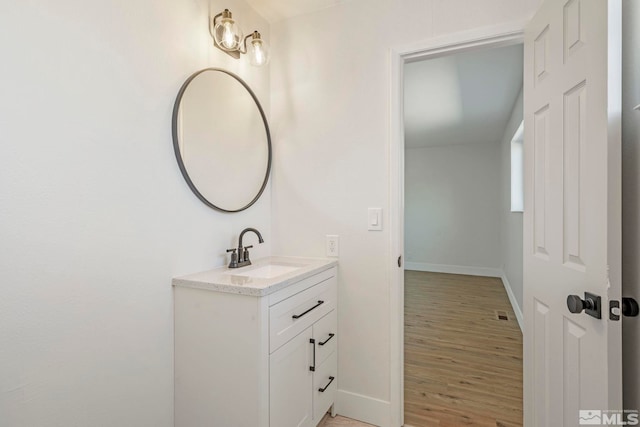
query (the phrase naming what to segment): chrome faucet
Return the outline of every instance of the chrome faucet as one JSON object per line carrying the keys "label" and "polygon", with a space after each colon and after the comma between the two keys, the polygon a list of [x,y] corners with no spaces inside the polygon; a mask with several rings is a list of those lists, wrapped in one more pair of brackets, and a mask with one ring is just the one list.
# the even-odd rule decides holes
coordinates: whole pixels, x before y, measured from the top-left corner
{"label": "chrome faucet", "polygon": [[239,238],[238,248],[228,249],[227,248],[227,252],[232,252],[231,257],[231,261],[228,267],[231,268],[237,268],[249,265],[251,265],[249,254],[249,249],[254,247],[253,245],[243,246],[243,240],[244,234],[248,232],[252,232],[256,234],[258,238],[260,244],[264,242],[264,240],[261,234],[257,229],[253,228],[246,228],[240,233]]}

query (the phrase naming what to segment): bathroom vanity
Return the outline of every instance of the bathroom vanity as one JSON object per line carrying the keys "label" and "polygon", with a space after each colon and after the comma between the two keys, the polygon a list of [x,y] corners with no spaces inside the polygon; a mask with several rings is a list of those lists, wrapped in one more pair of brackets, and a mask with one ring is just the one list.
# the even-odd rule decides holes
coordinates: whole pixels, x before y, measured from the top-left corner
{"label": "bathroom vanity", "polygon": [[337,383],[337,260],[285,257],[270,257],[256,261],[250,266],[232,269],[225,267],[173,279],[175,328],[175,425],[182,427],[218,426],[223,427],[279,427],[316,426],[333,404]]}

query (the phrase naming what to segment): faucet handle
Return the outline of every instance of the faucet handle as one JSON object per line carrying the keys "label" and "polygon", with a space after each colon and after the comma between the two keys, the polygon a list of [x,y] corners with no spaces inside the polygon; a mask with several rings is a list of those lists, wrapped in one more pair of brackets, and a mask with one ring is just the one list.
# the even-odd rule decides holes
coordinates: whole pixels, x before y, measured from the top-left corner
{"label": "faucet handle", "polygon": [[236,252],[237,249],[235,248],[231,249],[227,249],[226,251],[227,253],[232,252],[231,256],[231,260],[229,266],[227,267],[232,268],[237,268],[238,266],[238,255]]}
{"label": "faucet handle", "polygon": [[248,246],[244,246],[243,254],[243,261],[248,262],[250,265],[249,249],[254,247],[252,246],[254,245],[250,245]]}

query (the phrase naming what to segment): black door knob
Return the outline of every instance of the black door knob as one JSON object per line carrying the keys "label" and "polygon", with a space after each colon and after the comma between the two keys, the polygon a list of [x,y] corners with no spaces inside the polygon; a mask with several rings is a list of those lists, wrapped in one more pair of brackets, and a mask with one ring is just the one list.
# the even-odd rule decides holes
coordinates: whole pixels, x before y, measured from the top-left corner
{"label": "black door knob", "polygon": [[594,302],[592,299],[588,298],[584,300],[576,295],[569,295],[567,298],[567,307],[571,313],[580,313],[586,309],[594,309]]}
{"label": "black door knob", "polygon": [[601,318],[601,299],[599,296],[592,294],[586,291],[584,299],[583,299],[576,295],[569,295],[567,298],[567,306],[570,312],[576,314],[580,313],[584,310],[586,314],[599,319]]}
{"label": "black door knob", "polygon": [[624,297],[622,300],[622,315],[629,317],[635,317],[639,315],[640,309],[636,299]]}

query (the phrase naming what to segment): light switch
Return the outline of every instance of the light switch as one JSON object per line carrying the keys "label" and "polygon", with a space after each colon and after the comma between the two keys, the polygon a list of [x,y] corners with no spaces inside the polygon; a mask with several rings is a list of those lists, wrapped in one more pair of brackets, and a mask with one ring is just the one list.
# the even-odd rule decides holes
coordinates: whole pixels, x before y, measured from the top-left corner
{"label": "light switch", "polygon": [[382,208],[368,208],[368,230],[373,231],[382,231]]}

